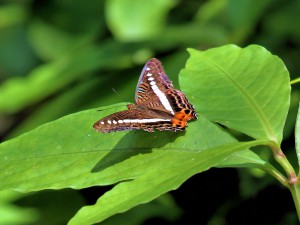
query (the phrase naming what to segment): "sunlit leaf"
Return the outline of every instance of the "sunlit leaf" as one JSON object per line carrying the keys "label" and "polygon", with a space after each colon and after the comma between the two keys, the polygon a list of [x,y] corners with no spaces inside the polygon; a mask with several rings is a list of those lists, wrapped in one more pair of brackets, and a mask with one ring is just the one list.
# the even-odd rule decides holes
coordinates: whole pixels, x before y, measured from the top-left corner
{"label": "sunlit leaf", "polygon": [[206,117],[223,125],[237,130],[257,139],[263,139],[272,140],[279,144],[281,143],[283,129],[288,110],[290,98],[290,94],[289,73],[281,60],[262,47],[253,45],[243,49],[233,45],[229,45],[208,50],[202,52],[190,49],[191,56],[187,63],[186,68],[181,71],[180,81],[189,83],[191,85],[185,87],[195,105],[197,110]]}
{"label": "sunlit leaf", "polygon": [[[27,133],[0,145],[1,175],[1,189],[9,188],[21,191],[29,191],[50,188],[54,189],[68,187],[80,188],[95,185],[109,184],[126,179],[130,179],[150,168],[154,168],[153,165],[149,167],[148,163],[159,165],[154,159],[162,157],[162,160],[166,158],[170,164],[175,164],[168,155],[180,159],[179,154],[185,155],[189,152],[198,151],[226,143],[235,142],[228,134],[203,118],[190,124],[186,132],[159,132],[152,134],[143,131],[131,132],[120,132],[105,134],[95,132],[92,128],[93,123],[102,117],[121,108],[113,105],[110,109],[99,112],[95,110],[85,111],[65,117],[39,127]],[[207,135],[211,132],[219,133],[218,136]],[[148,161],[153,158],[153,163]],[[171,148],[174,151],[166,151]],[[140,169],[129,169],[132,167]]]}

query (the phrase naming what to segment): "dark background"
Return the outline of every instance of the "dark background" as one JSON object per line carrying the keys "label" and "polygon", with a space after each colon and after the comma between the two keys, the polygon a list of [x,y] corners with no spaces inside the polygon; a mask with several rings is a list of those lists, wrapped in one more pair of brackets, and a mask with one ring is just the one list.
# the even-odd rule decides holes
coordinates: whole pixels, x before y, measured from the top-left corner
{"label": "dark background", "polygon": [[[187,0],[169,1],[153,0],[148,1],[110,0],[73,1],[69,0],[16,0],[14,1],[0,1],[0,140],[4,141],[15,137],[40,125],[71,113],[125,101],[133,101],[137,79],[144,63],[151,57],[159,58],[163,62],[166,72],[178,88],[178,74],[188,57],[186,49],[190,47],[202,50],[232,43],[242,47],[252,44],[261,45],[282,59],[290,72],[291,79],[299,78],[300,64],[300,0],[263,0],[259,1],[247,0],[213,0],[207,1]],[[172,217],[156,213],[148,214],[135,223],[128,220],[129,224],[206,224],[212,225],[239,224],[274,225],[298,224],[296,214],[290,193],[275,180],[261,171],[246,169],[227,169],[212,169],[191,178],[178,189],[170,193],[174,203]],[[83,204],[93,204],[102,193],[110,188],[86,188],[80,191],[70,190],[48,191],[26,194],[3,192],[0,196],[0,202],[4,203],[0,212],[12,213],[12,224],[65,224]],[[299,98],[299,83],[292,86],[291,107],[286,124],[282,149],[290,160],[296,165],[293,133]],[[259,152],[263,158],[271,158],[268,152]],[[138,212],[147,211],[141,207]],[[19,207],[12,210],[10,206]]]}

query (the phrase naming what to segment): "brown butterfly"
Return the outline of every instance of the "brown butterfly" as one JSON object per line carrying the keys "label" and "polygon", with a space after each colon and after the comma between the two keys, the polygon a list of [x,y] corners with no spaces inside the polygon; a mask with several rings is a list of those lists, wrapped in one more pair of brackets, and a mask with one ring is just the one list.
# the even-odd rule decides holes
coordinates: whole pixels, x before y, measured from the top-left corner
{"label": "brown butterfly", "polygon": [[127,130],[137,130],[141,129],[150,132],[154,132],[154,128],[161,131],[183,131],[187,125],[187,122],[191,119],[197,119],[197,115],[192,105],[188,101],[185,95],[181,91],[174,89],[172,83],[167,76],[163,68],[161,63],[158,59],[152,58],[145,65],[140,76],[135,93],[135,99],[136,105],[132,104],[127,105],[128,110],[120,111],[103,118],[97,122],[93,126],[96,131],[104,133]]}

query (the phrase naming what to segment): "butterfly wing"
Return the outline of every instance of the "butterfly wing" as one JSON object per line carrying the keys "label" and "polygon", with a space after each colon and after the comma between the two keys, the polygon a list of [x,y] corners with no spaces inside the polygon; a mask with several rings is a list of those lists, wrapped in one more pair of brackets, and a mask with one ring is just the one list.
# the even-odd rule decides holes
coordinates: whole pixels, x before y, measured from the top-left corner
{"label": "butterfly wing", "polygon": [[[158,59],[152,58],[145,65],[140,76],[136,89],[135,98],[137,105],[142,105],[147,108],[168,112],[172,115],[174,115],[174,119],[183,120],[186,122],[191,119],[197,119],[197,116],[195,110],[186,97],[181,91],[174,89],[172,82],[170,80],[166,74],[161,63]],[[184,124],[186,125],[186,123],[181,123]]]}
{"label": "butterfly wing", "polygon": [[94,124],[93,128],[99,132],[106,133],[117,131],[132,130],[139,130],[141,129],[149,132],[153,132],[155,128],[162,131],[165,130],[175,131],[180,130],[184,130],[184,128],[180,127],[173,126],[172,121],[172,116],[166,113],[158,111],[153,110],[148,110],[140,106],[129,105],[127,110],[121,111],[110,115],[100,120]]}
{"label": "butterfly wing", "polygon": [[142,71],[137,84],[135,95],[135,100],[137,104],[145,102],[150,100],[150,95],[151,97],[154,93],[155,94],[150,85],[151,81],[157,82],[156,83],[162,91],[172,88],[173,88],[173,84],[167,76],[161,63],[158,59],[154,58],[152,58],[145,64]]}
{"label": "butterfly wing", "polygon": [[165,92],[173,89],[173,85],[167,76],[160,61],[152,57],[145,65],[140,76],[137,86],[135,94],[135,100],[137,105],[142,105],[147,108],[156,109],[170,113],[172,115],[174,115],[174,111],[169,101]]}

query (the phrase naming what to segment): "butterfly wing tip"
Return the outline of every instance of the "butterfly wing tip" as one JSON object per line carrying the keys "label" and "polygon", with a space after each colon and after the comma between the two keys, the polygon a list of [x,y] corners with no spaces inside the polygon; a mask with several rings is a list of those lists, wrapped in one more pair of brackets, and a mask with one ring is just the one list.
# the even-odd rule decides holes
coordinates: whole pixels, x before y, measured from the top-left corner
{"label": "butterfly wing tip", "polygon": [[102,129],[104,128],[101,128],[99,121],[97,122],[93,125],[93,129],[98,132],[102,133],[106,133],[108,132]]}

